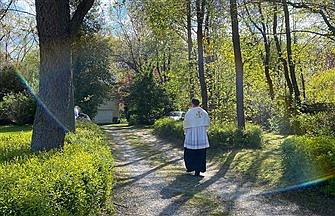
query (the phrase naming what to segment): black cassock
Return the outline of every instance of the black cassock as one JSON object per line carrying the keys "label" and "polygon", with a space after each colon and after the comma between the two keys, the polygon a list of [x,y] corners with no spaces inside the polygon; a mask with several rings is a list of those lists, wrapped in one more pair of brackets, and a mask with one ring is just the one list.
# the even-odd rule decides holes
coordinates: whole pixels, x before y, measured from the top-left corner
{"label": "black cassock", "polygon": [[192,149],[184,148],[184,160],[187,171],[188,172],[196,171],[197,172],[205,172],[206,170],[206,148],[202,149]]}

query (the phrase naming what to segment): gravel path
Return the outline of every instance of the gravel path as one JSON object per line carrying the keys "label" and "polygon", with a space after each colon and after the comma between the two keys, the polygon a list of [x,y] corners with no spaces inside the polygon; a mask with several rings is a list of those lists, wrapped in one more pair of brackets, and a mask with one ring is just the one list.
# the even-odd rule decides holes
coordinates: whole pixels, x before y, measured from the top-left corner
{"label": "gravel path", "polygon": [[115,172],[116,183],[113,189],[113,198],[116,210],[116,215],[134,215],[153,216],[178,215],[182,216],[197,215],[289,215],[334,215],[335,209],[335,202],[332,198],[321,200],[312,197],[306,197],[305,193],[297,191],[282,193],[264,193],[265,188],[257,187],[247,180],[237,176],[229,170],[229,166],[237,152],[231,152],[224,163],[219,167],[212,163],[207,163],[207,171],[204,178],[197,178],[185,173],[183,161],[183,151],[174,144],[156,138],[150,129],[114,126],[102,126],[111,140],[113,152],[116,161]]}

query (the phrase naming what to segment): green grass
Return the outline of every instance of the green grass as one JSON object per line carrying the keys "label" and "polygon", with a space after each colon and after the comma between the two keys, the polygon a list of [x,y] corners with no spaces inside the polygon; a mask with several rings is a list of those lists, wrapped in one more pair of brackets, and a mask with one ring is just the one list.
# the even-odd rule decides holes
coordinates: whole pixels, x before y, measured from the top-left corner
{"label": "green grass", "polygon": [[31,126],[27,125],[22,127],[12,126],[2,126],[0,134],[0,215],[94,215],[106,208],[110,213],[113,209],[109,201],[113,180],[112,175],[113,159],[106,139],[99,127],[91,123],[80,123],[76,133],[71,133],[67,134],[64,149],[55,149],[48,152],[30,153]]}
{"label": "green grass", "polygon": [[261,149],[247,150],[249,149],[240,150],[237,152],[231,165],[232,170],[238,173],[244,177],[245,181],[251,181],[260,184],[266,184],[270,186],[275,186],[281,184],[280,180],[284,174],[283,172],[282,157],[280,146],[285,138],[282,136],[268,133],[264,135],[264,143]]}
{"label": "green grass", "polygon": [[0,126],[0,164],[5,163],[11,161],[16,158],[21,157],[23,157],[30,154],[30,145],[32,130],[32,126],[30,125],[18,126],[8,125],[10,126]]}
{"label": "green grass", "polygon": [[229,215],[229,213],[227,203],[223,202],[218,199],[213,199],[212,194],[200,193],[196,193],[188,202],[191,206],[195,206],[200,209],[202,210],[202,214],[212,216],[222,216]]}
{"label": "green grass", "polygon": [[24,125],[20,126],[12,125],[6,125],[4,126],[0,126],[0,136],[7,134],[14,134],[19,132],[24,133],[31,133],[32,127],[32,125]]}

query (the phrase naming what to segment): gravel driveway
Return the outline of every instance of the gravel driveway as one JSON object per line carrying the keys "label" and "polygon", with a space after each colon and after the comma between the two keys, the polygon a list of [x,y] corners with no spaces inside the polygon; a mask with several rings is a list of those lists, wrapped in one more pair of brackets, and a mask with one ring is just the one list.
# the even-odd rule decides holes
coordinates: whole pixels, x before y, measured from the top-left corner
{"label": "gravel driveway", "polygon": [[115,177],[116,183],[113,189],[113,198],[116,210],[116,215],[135,215],[152,216],[179,215],[183,216],[210,215],[302,215],[334,215],[335,209],[335,202],[332,198],[320,200],[311,196],[306,196],[305,192],[294,191],[282,193],[266,193],[266,188],[256,186],[251,182],[238,176],[228,168],[237,152],[232,151],[226,159],[223,165],[219,166],[213,163],[207,163],[207,171],[204,178],[198,178],[185,173],[182,148],[173,143],[162,140],[153,135],[151,129],[116,126],[102,126],[110,138],[114,157],[116,162],[115,169]]}

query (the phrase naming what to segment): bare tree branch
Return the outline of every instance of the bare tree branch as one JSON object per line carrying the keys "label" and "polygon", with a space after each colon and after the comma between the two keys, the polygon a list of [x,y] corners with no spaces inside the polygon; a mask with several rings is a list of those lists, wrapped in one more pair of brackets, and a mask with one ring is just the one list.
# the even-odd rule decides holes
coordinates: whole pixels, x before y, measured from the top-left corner
{"label": "bare tree branch", "polygon": [[2,9],[0,10],[2,14],[0,18],[1,21],[5,16],[6,14],[13,2],[13,0],[11,0],[7,6],[7,8],[6,9]]}
{"label": "bare tree branch", "polygon": [[333,36],[335,35],[328,33],[321,33],[309,30],[292,30],[292,32],[299,33],[308,33],[317,35],[321,36],[326,37],[334,41],[335,41],[335,38]]}
{"label": "bare tree branch", "polygon": [[[37,15],[26,11],[25,11],[17,9],[7,9],[6,11],[12,11],[21,13],[26,14],[31,16],[35,16]],[[4,17],[6,13],[5,11],[5,14],[2,15],[4,16],[0,18],[0,20]],[[2,10],[0,10],[0,11],[4,11]]]}

